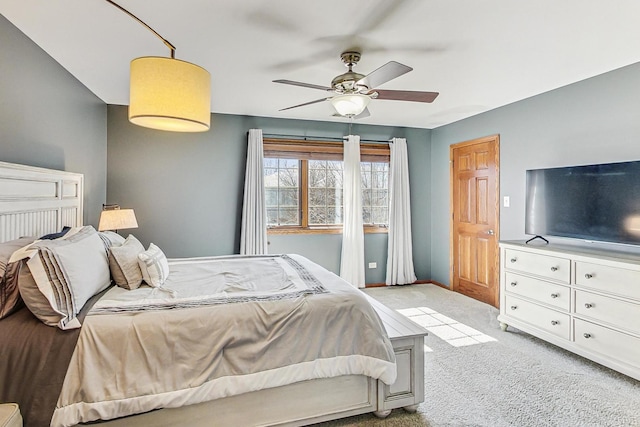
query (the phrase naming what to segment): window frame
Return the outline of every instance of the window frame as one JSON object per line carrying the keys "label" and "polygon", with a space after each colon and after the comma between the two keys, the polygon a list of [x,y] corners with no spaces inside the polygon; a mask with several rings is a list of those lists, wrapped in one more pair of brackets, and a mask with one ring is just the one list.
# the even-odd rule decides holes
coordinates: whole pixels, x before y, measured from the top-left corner
{"label": "window frame", "polygon": [[[300,225],[267,226],[267,234],[343,234],[343,225],[309,226],[309,220],[308,203],[309,199],[308,176],[309,171],[308,160],[344,160],[343,151],[344,144],[342,142],[310,140],[284,139],[274,138],[263,138],[263,158],[283,158],[300,160],[299,172],[300,176]],[[390,149],[388,144],[380,143],[360,143],[361,162],[373,162],[390,163]],[[378,233],[388,233],[388,225],[364,224],[364,230],[365,234]]]}

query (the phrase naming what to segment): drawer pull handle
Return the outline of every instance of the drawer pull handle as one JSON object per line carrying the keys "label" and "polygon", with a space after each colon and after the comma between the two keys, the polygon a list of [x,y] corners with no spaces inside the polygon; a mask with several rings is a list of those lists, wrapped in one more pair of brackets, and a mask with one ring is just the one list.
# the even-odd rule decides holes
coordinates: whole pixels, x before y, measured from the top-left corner
{"label": "drawer pull handle", "polygon": [[554,299],[559,297],[560,296],[559,293],[553,293],[550,295],[552,299],[553,297]]}
{"label": "drawer pull handle", "polygon": [[511,258],[510,261],[511,263],[515,263],[517,260],[517,258],[515,257]]}
{"label": "drawer pull handle", "polygon": [[593,336],[589,333],[584,333],[583,336],[585,339],[588,339],[592,337]]}
{"label": "drawer pull handle", "polygon": [[558,270],[558,267],[553,266],[552,268],[551,266],[551,271],[554,272]]}
{"label": "drawer pull handle", "polygon": [[517,306],[516,305],[512,305],[510,308],[512,309],[510,310],[516,310],[517,308]]}
{"label": "drawer pull handle", "polygon": [[515,282],[511,282],[510,284],[513,288],[514,287],[517,285],[517,282],[513,281]]}
{"label": "drawer pull handle", "polygon": [[551,323],[553,326],[560,324],[558,323],[560,322],[556,320],[552,320]]}
{"label": "drawer pull handle", "polygon": [[593,277],[593,275],[588,273],[586,275],[585,273],[585,278],[588,279],[594,278]]}
{"label": "drawer pull handle", "polygon": [[589,309],[593,307],[594,305],[591,303],[585,303],[585,308]]}

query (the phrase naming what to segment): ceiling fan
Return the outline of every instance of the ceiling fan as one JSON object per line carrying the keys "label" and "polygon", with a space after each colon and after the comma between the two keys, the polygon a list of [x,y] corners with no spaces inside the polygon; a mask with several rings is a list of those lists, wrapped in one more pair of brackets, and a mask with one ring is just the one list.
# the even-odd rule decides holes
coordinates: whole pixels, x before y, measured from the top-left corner
{"label": "ceiling fan", "polygon": [[378,89],[379,86],[412,70],[412,68],[394,61],[390,61],[367,75],[360,74],[351,70],[361,58],[360,52],[352,51],[346,51],[341,54],[341,59],[348,68],[347,72],[336,76],[332,81],[330,87],[288,80],[276,80],[272,82],[317,89],[334,93],[333,95],[282,109],[280,111],[287,110],[326,101],[330,101],[336,110],[338,116],[358,118],[368,117],[370,115],[367,105],[371,99],[408,101],[429,103],[433,102],[439,93],[433,92],[394,90],[384,90]]}

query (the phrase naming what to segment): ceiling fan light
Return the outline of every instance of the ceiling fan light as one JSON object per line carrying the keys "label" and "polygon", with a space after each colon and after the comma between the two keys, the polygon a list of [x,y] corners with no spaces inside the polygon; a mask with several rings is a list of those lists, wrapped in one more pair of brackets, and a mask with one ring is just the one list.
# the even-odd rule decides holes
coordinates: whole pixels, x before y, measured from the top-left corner
{"label": "ceiling fan light", "polygon": [[209,130],[211,110],[210,103],[210,91],[211,80],[209,72],[203,68],[190,63],[172,58],[160,57],[143,57],[132,60],[130,71],[130,93],[129,120],[134,124],[154,129],[181,132],[200,132]]}
{"label": "ceiling fan light", "polygon": [[339,115],[349,117],[356,116],[363,112],[370,100],[370,97],[362,94],[345,94],[341,95],[336,95],[329,100]]}

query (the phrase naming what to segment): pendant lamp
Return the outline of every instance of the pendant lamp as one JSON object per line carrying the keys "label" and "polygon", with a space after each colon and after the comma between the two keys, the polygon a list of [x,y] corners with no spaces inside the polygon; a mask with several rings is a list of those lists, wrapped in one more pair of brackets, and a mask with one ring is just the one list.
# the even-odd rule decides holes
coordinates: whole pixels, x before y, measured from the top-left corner
{"label": "pendant lamp", "polygon": [[130,94],[129,117],[130,122],[140,126],[161,130],[181,132],[200,132],[210,130],[210,104],[211,80],[209,72],[203,68],[191,63],[175,59],[175,47],[144,22],[130,12],[111,0],[105,0],[133,18],[162,40],[170,50],[171,57],[142,57],[132,60],[130,68]]}

